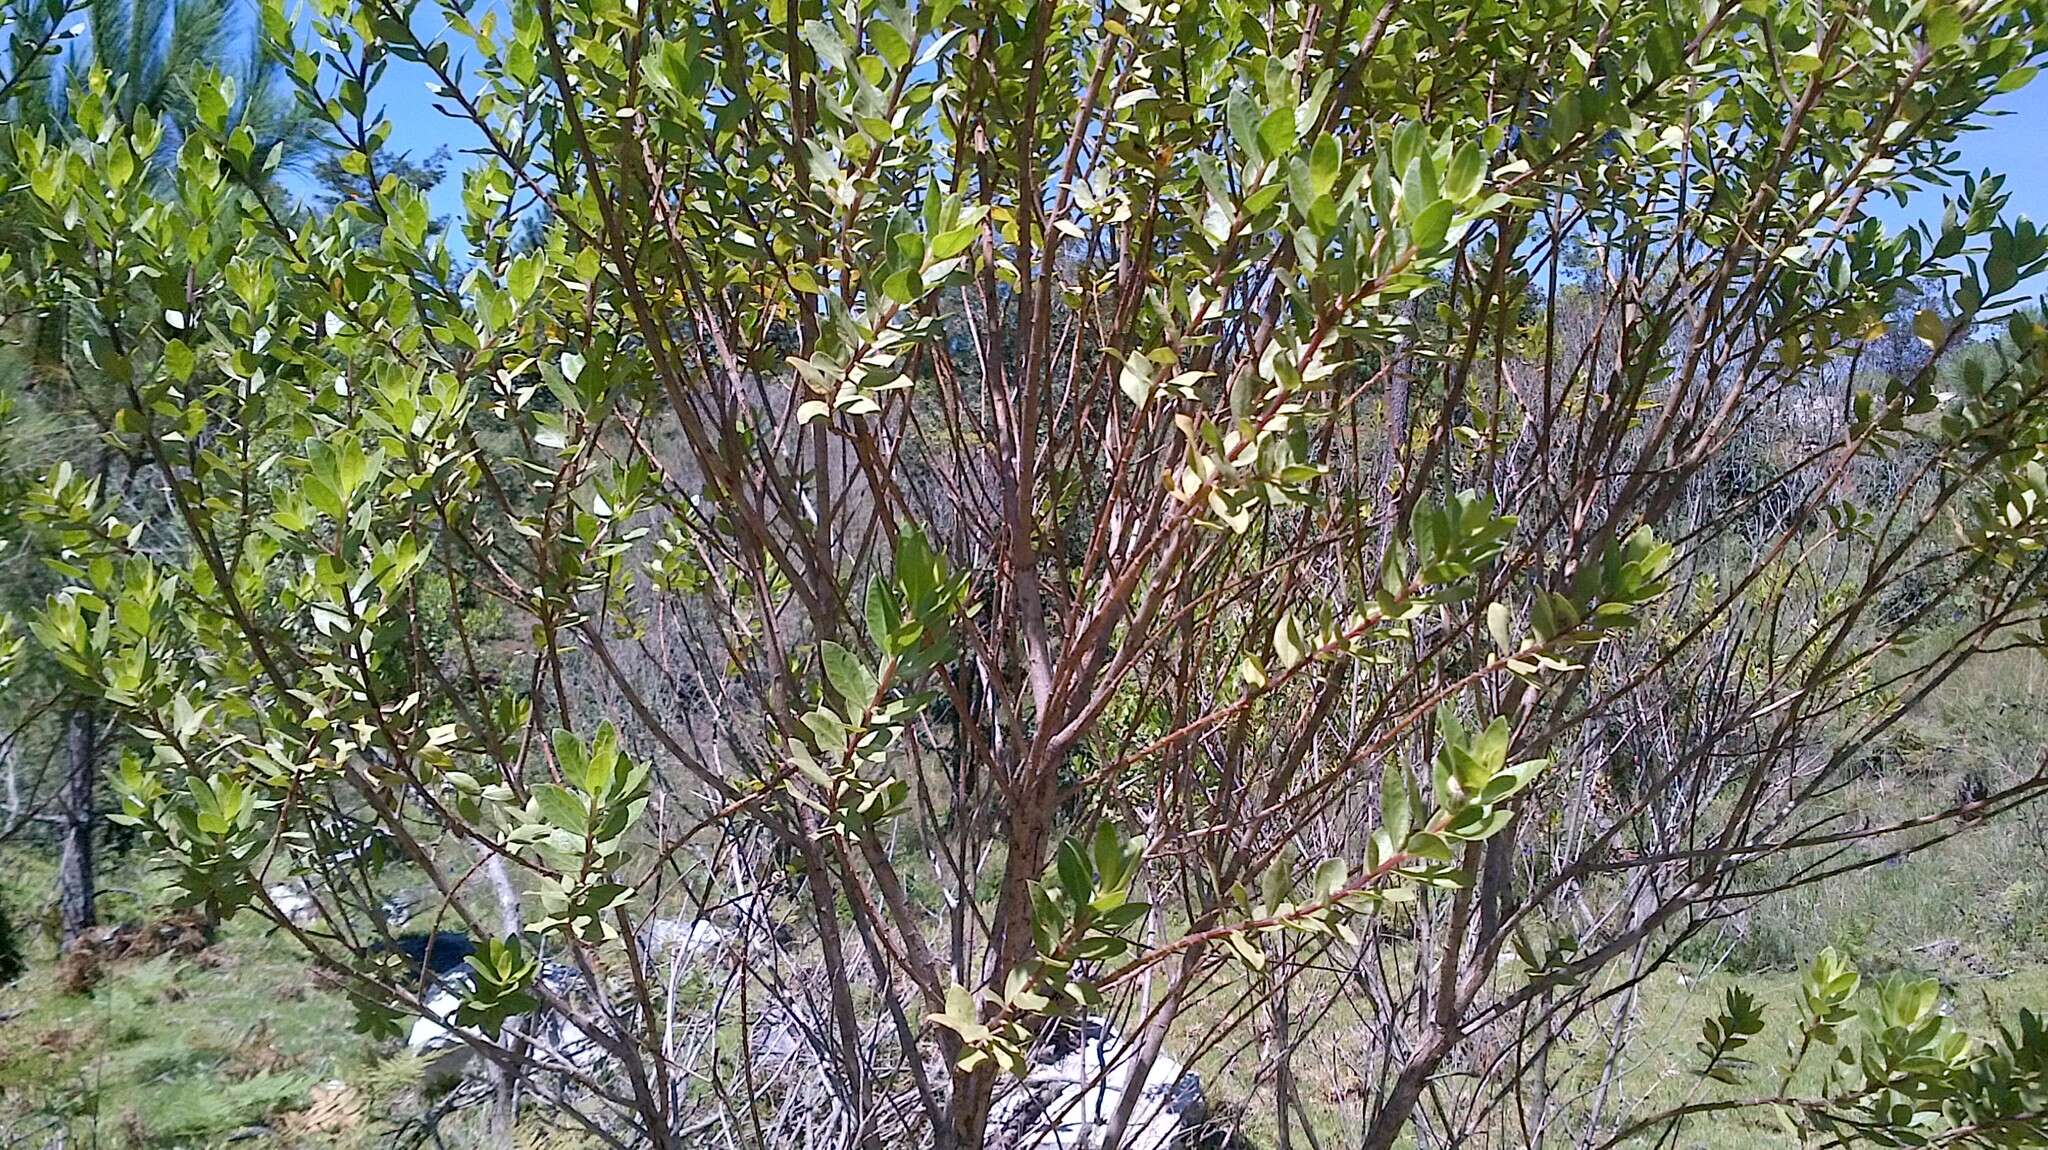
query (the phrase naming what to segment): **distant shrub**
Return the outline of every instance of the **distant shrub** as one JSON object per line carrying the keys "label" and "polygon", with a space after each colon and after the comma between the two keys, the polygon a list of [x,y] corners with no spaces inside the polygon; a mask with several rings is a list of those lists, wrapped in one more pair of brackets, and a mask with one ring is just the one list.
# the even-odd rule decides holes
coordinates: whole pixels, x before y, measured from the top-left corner
{"label": "distant shrub", "polygon": [[25,971],[25,961],[15,927],[4,903],[0,901],[0,985],[11,984]]}

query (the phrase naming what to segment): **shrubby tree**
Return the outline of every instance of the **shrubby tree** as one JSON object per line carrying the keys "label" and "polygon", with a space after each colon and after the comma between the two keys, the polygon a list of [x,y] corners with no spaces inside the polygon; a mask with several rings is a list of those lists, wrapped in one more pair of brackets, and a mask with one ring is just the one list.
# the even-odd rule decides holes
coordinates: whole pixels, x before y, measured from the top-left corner
{"label": "shrubby tree", "polygon": [[[191,904],[274,919],[380,1031],[421,1010],[428,987],[393,951],[382,897],[401,883],[431,888],[434,920],[483,939],[457,1020],[501,1075],[500,1102],[663,1147],[711,1126],[748,1145],[985,1146],[1000,1095],[1060,1018],[1114,1016],[1134,1075],[1174,1052],[1253,1060],[1281,1142],[1334,1104],[1363,1146],[1603,1142],[1639,1119],[1558,1091],[1573,1023],[1632,993],[1684,940],[1760,896],[1910,852],[2040,794],[2040,771],[1896,822],[1860,821],[1839,794],[1903,715],[1982,653],[2041,643],[2048,334],[2013,305],[2048,249],[1993,177],[1962,180],[1923,226],[1887,229],[1871,208],[1937,184],[1987,99],[2032,77],[2048,12],[2037,2],[1271,4],[948,3],[665,7],[539,0],[426,13],[398,0],[320,0],[307,33],[275,4],[263,24],[308,109],[345,145],[351,198],[308,219],[273,210],[263,193],[282,156],[233,115],[232,83],[194,83],[194,122],[159,180],[142,174],[166,127],[96,73],[73,92],[74,133],[16,135],[6,211],[35,222],[9,296],[81,317],[66,352],[120,396],[107,439],[141,456],[173,515],[135,522],[84,468],[59,463],[24,499],[25,540],[65,582],[27,622],[38,644],[147,746],[119,767],[122,808]],[[395,60],[434,77],[433,99],[485,141],[448,236],[386,149],[378,82]],[[733,953],[685,981],[646,926],[707,916],[730,928]],[[1939,284],[1908,326],[1929,356],[1908,372],[1860,370],[1897,298]],[[1309,1035],[1358,1078],[1335,1103],[1294,1086]],[[578,1060],[521,1022],[538,1002],[572,1019],[606,1054]],[[2023,1131],[2033,1093],[1994,1091],[1953,1129]],[[1940,387],[1932,365],[1993,322],[2007,341]],[[1857,1085],[1787,1117],[1833,1138]],[[315,921],[283,913],[274,885],[312,879]],[[1992,1066],[1993,1051],[1942,1046],[1956,1074]],[[580,971],[590,996],[538,976],[547,962]],[[1114,1146],[1134,1119],[1133,1090],[1101,1133]]]}

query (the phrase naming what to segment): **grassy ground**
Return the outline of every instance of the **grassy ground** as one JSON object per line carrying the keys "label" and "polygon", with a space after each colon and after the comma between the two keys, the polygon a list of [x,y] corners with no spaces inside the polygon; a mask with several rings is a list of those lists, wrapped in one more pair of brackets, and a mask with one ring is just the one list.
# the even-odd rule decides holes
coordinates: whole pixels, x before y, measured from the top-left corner
{"label": "grassy ground", "polygon": [[[314,985],[290,943],[242,917],[202,954],[115,963],[90,995],[64,994],[47,939],[31,938],[29,973],[0,992],[0,1148],[62,1145],[163,1150],[175,1147],[355,1147],[404,1145],[404,1120],[421,1110],[410,1057],[351,1033],[348,1004]],[[1824,890],[1773,899],[1686,949],[1684,968],[1659,972],[1642,988],[1641,1011],[1625,1038],[1622,1088],[1603,1114],[1643,1114],[1717,1095],[1694,1074],[1699,1027],[1734,984],[1766,1003],[1767,1030],[1749,1049],[1761,1064],[1776,1060],[1794,1008],[1797,964],[1830,943],[1854,954],[1868,976],[1904,969],[1941,978],[1953,1013],[1969,1021],[2009,1019],[2023,1006],[2048,1009],[2048,900],[2041,897],[2048,836],[2032,813],[1978,829],[1897,867],[1879,867],[1831,881]],[[1297,1064],[1300,1092],[1321,1147],[1349,1146],[1358,1126],[1361,1077],[1356,1004],[1323,988],[1340,1006],[1309,1039]],[[1256,1043],[1196,1060],[1213,1104],[1224,1114],[1243,1114],[1240,1147],[1274,1146],[1272,1093],[1253,1082],[1261,1053]],[[1743,1113],[1693,1118],[1668,1145],[1683,1150],[1760,1150],[1792,1144],[1766,1113]],[[1588,1091],[1607,1049],[1592,1027],[1582,1025],[1554,1067],[1571,1064],[1559,1096]],[[143,916],[148,891],[110,913]],[[14,890],[43,889],[44,876],[24,872]],[[1296,1008],[1313,1001],[1318,987],[1297,988]],[[1203,1015],[1190,1010],[1182,1032],[1198,1030]],[[473,1113],[448,1123],[451,1136],[473,1122]],[[1874,789],[1861,800],[1876,809],[1886,797]],[[1914,785],[1949,786],[1947,779],[1923,779]],[[1208,1005],[1221,1013],[1235,992]],[[34,936],[32,916],[16,916]],[[522,1137],[522,1150],[546,1143]],[[479,1144],[457,1135],[450,1146]]]}
{"label": "grassy ground", "polygon": [[311,1103],[315,1086],[370,1069],[370,1048],[349,1031],[347,1006],[309,984],[305,968],[284,946],[257,933],[251,924],[230,926],[221,941],[195,959],[172,954],[110,965],[102,982],[88,995],[64,994],[54,965],[36,961],[23,979],[0,992],[0,1130],[0,1145],[38,1146],[60,1126],[70,1131],[72,1145],[169,1147],[218,1145],[229,1136]]}
{"label": "grassy ground", "polygon": [[[71,1146],[167,1148],[180,1147],[387,1146],[395,1143],[406,1115],[418,1109],[409,1059],[350,1033],[346,1003],[310,984],[288,944],[238,922],[199,960],[169,955],[114,966],[91,995],[64,995],[46,962],[0,995],[0,1146],[43,1146],[61,1125]],[[1728,987],[1739,985],[1767,1003],[1767,1029],[1749,1048],[1761,1064],[1774,1062],[1790,1030],[1798,976],[1776,971],[1686,979],[1665,971],[1644,985],[1641,1017],[1629,1034],[1623,1097],[1612,1103],[1639,1114],[1730,1092],[1700,1081],[1692,1045]],[[1950,985],[1949,1001],[1956,1016],[1975,1023],[2011,1018],[2021,1007],[2048,1004],[2048,966],[2033,966],[2000,978],[1969,978]],[[1273,1145],[1269,1093],[1252,1087],[1257,1049],[1227,1063],[1219,1056],[1198,1063],[1212,1097],[1223,1109],[1245,1113],[1240,1146]],[[1332,1063],[1304,1057],[1300,1085],[1322,1146],[1344,1146],[1356,1127],[1356,1107]],[[1691,1120],[1673,1145],[1694,1150],[1755,1150],[1792,1144],[1765,1113],[1708,1116]],[[1590,1085],[1599,1056],[1589,1040],[1576,1053],[1586,1058],[1564,1088]]]}

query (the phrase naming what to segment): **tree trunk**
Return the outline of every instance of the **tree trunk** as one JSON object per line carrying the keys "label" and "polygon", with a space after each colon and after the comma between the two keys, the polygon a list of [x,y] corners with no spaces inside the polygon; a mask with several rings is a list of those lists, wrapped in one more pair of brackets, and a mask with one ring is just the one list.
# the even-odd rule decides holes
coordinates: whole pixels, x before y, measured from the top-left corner
{"label": "tree trunk", "polygon": [[1384,502],[1380,509],[1379,551],[1383,559],[1398,529],[1406,486],[1407,474],[1404,467],[1410,431],[1410,366],[1404,358],[1390,374],[1386,404],[1386,437],[1381,464],[1380,488],[1376,495]]}
{"label": "tree trunk", "polygon": [[[998,897],[994,938],[995,964],[988,980],[991,986],[1003,986],[1010,971],[1020,968],[1033,952],[1031,884],[1042,874],[1051,850],[1051,827],[1056,805],[1056,775],[1041,763],[1026,768],[1026,774],[1037,782],[1030,795],[1010,810],[1002,889]],[[954,1070],[949,1112],[950,1135],[957,1150],[977,1150],[987,1144],[987,1125],[997,1077],[996,1065],[987,1060],[971,1071]]]}
{"label": "tree trunk", "polygon": [[1160,1055],[1167,1037],[1175,1022],[1185,994],[1205,948],[1198,943],[1183,951],[1175,974],[1155,1015],[1147,1026],[1123,1079],[1126,1088],[1121,1093],[1118,1108],[1111,1118],[1100,1144],[1106,1150],[1122,1150],[1127,1129],[1135,1113],[1142,1089]]}
{"label": "tree trunk", "polygon": [[[1382,563],[1399,529],[1404,510],[1412,496],[1408,489],[1408,453],[1411,430],[1411,388],[1415,364],[1406,344],[1391,351],[1396,359],[1388,378],[1385,413],[1385,434],[1379,487],[1374,496],[1385,502],[1376,510],[1380,517],[1378,546],[1379,558]],[[1416,302],[1410,299],[1402,309],[1412,329],[1417,313]]]}
{"label": "tree trunk", "polygon": [[1284,976],[1279,978],[1269,995],[1275,1063],[1275,1090],[1276,1150],[1292,1150],[1291,1125],[1289,1108],[1294,1094],[1294,1081],[1291,1064],[1292,1048],[1288,994],[1289,980]]}
{"label": "tree trunk", "polygon": [[[492,1062],[493,1095],[488,1114],[489,1129],[494,1145],[513,1146],[518,1119],[520,1074],[515,1067]],[[497,900],[500,933],[507,938],[518,935],[523,926],[519,893],[512,880],[502,855],[483,849],[482,865]],[[519,1033],[522,1022],[508,1022],[506,1029],[507,1045],[516,1058],[523,1058],[526,1050],[525,1038]]]}
{"label": "tree trunk", "polygon": [[62,792],[58,892],[61,942],[68,946],[79,934],[95,924],[95,892],[92,837],[96,820],[94,801],[96,770],[96,717],[91,706],[82,704],[72,707],[65,716],[67,767]]}

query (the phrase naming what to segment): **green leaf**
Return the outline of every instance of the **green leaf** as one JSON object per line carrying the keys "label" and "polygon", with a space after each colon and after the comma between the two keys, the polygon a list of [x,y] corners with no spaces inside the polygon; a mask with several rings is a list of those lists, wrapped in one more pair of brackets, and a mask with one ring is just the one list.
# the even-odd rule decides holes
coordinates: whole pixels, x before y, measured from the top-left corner
{"label": "green leaf", "polygon": [[531,787],[531,794],[540,817],[552,826],[580,836],[588,831],[588,813],[584,799],[558,784],[540,783]]}
{"label": "green leaf", "polygon": [[1291,867],[1287,851],[1283,850],[1263,871],[1261,877],[1262,906],[1269,912],[1283,901],[1291,883]]}
{"label": "green leaf", "polygon": [[1439,251],[1444,245],[1453,214],[1453,203],[1446,199],[1440,199],[1431,203],[1414,217],[1410,226],[1411,240],[1419,254],[1430,255]]}
{"label": "green leaf", "polygon": [[1293,152],[1296,128],[1294,108],[1290,107],[1279,107],[1268,113],[1260,122],[1257,132],[1260,145],[1264,155],[1270,159],[1281,159]]}
{"label": "green leaf", "polygon": [[1075,905],[1086,905],[1092,896],[1093,882],[1087,863],[1077,843],[1070,838],[1063,841],[1056,855],[1056,872],[1061,889]]}
{"label": "green leaf", "polygon": [[1021,969],[1012,969],[1006,979],[1004,1001],[1017,1009],[1029,1012],[1042,1011],[1050,1005],[1051,999],[1031,989],[1028,973]]}
{"label": "green leaf", "polygon": [[181,383],[189,380],[196,364],[196,358],[192,349],[182,339],[171,339],[166,342],[163,351],[164,363],[166,370],[172,378]]}
{"label": "green leaf", "polygon": [[1505,654],[1517,651],[1518,647],[1513,640],[1511,612],[1505,603],[1496,601],[1488,605],[1486,616],[1488,630],[1497,650]]}
{"label": "green leaf", "polygon": [[513,259],[507,271],[507,287],[515,303],[522,303],[532,296],[538,285],[542,263],[541,256],[536,252]]}
{"label": "green leaf", "polygon": [[1224,936],[1227,944],[1243,964],[1253,971],[1262,971],[1265,967],[1267,959],[1262,949],[1242,931],[1234,931]]}
{"label": "green leaf", "polygon": [[1309,655],[1309,642],[1300,620],[1290,611],[1281,615],[1275,624],[1272,641],[1276,657],[1283,667],[1291,669],[1305,662]]}
{"label": "green leaf", "polygon": [[1126,857],[1116,826],[1111,822],[1105,819],[1098,827],[1092,843],[1091,851],[1095,872],[1101,884],[1106,887],[1120,887],[1126,885]]}
{"label": "green leaf", "polygon": [[1334,188],[1340,172],[1341,162],[1340,148],[1335,136],[1326,134],[1318,138],[1312,148],[1309,161],[1309,178],[1312,188],[1319,194],[1329,194]]}
{"label": "green leaf", "polygon": [[1327,901],[1343,888],[1348,880],[1348,863],[1341,857],[1332,857],[1319,864],[1313,876],[1312,888],[1317,901]]}
{"label": "green leaf", "polygon": [[945,1010],[927,1015],[927,1020],[954,1031],[969,1046],[986,1043],[993,1034],[979,1019],[979,1010],[972,992],[957,983],[949,986],[945,994]]}
{"label": "green leaf", "polygon": [[582,742],[572,731],[564,728],[557,728],[551,733],[550,742],[559,766],[565,776],[582,777],[587,753]]}
{"label": "green leaf", "polygon": [[924,286],[918,269],[913,267],[906,267],[887,275],[882,282],[882,292],[889,299],[899,304],[909,304],[918,299],[923,293]]}
{"label": "green leaf", "polygon": [[800,720],[813,734],[818,751],[835,756],[843,754],[848,749],[850,734],[843,720],[829,710],[819,708],[806,713]]}
{"label": "green leaf", "polygon": [[800,27],[800,37],[817,55],[820,61],[836,72],[848,70],[850,54],[845,41],[834,26],[815,20],[805,20]]}
{"label": "green leaf", "polygon": [[1496,716],[1472,743],[1472,754],[1485,776],[1490,778],[1505,762],[1512,735],[1511,727],[1505,717]]}
{"label": "green leaf", "polygon": [[1926,18],[1926,34],[1929,45],[1937,50],[1954,45],[1960,40],[1963,29],[1962,14],[1959,10],[1960,5],[1946,0],[1936,0],[1928,6]]}
{"label": "green leaf", "polygon": [[191,85],[194,109],[201,123],[216,133],[225,132],[229,111],[235,100],[236,83],[233,77],[216,73],[211,77],[202,76]]}
{"label": "green leaf", "polygon": [[854,653],[835,642],[826,639],[821,645],[821,658],[826,676],[832,687],[845,703],[847,716],[856,718],[875,702],[879,684],[877,679]]}
{"label": "green leaf", "polygon": [[969,249],[977,240],[981,231],[980,217],[986,210],[977,206],[975,219],[948,230],[938,233],[931,238],[928,250],[928,257],[935,262],[952,259]]}
{"label": "green leaf", "polygon": [[879,574],[870,580],[865,609],[866,622],[871,637],[879,648],[887,653],[895,654],[900,651],[893,641],[900,624],[900,615],[892,590]]}
{"label": "green leaf", "polygon": [[1227,99],[1225,109],[1227,126],[1233,140],[1246,155],[1249,163],[1255,165],[1264,158],[1260,137],[1262,116],[1249,97],[1242,90],[1233,90]]}
{"label": "green leaf", "polygon": [[912,55],[911,46],[888,20],[878,19],[869,23],[869,37],[876,50],[889,64],[892,70],[899,71],[909,64]]}
{"label": "green leaf", "polygon": [[1947,336],[1948,327],[1938,314],[1931,309],[1923,308],[1916,313],[1912,326],[1915,335],[1930,348],[1938,347]]}
{"label": "green leaf", "polygon": [[2015,91],[2027,85],[2037,76],[2039,69],[2035,65],[2010,69],[1994,85],[1994,92],[2002,94]]}
{"label": "green leaf", "polygon": [[1442,193],[1451,200],[1462,202],[1469,200],[1478,193],[1484,178],[1484,157],[1474,141],[1467,140],[1458,145],[1444,174]]}
{"label": "green leaf", "polygon": [[1119,391],[1135,406],[1142,409],[1148,404],[1153,393],[1153,365],[1145,355],[1133,354],[1125,358],[1118,380]]}
{"label": "green leaf", "polygon": [[1396,850],[1406,843],[1412,830],[1413,800],[1410,778],[1406,769],[1398,760],[1398,756],[1389,755],[1384,766],[1380,798],[1382,824]]}

